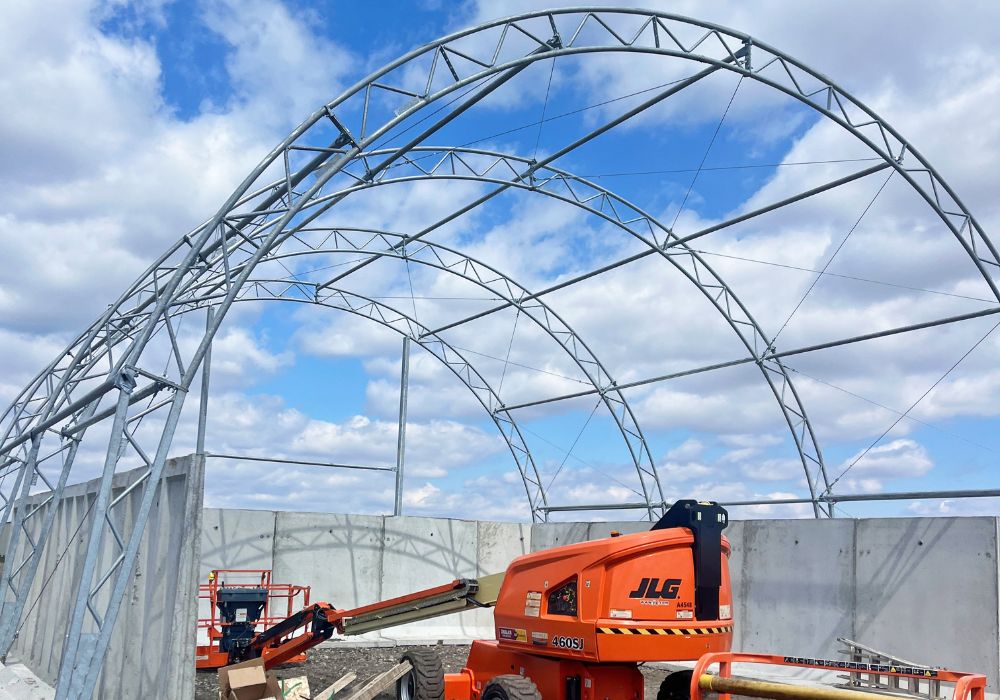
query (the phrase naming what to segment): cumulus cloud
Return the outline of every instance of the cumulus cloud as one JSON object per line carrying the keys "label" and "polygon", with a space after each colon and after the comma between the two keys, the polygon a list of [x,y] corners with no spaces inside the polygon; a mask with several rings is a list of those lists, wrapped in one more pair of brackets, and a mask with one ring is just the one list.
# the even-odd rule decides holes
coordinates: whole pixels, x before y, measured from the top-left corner
{"label": "cumulus cloud", "polygon": [[915,477],[923,476],[932,469],[933,463],[926,449],[921,445],[910,439],[899,439],[874,447],[865,453],[858,453],[844,464],[843,468],[853,465],[852,470],[855,477],[888,478]]}

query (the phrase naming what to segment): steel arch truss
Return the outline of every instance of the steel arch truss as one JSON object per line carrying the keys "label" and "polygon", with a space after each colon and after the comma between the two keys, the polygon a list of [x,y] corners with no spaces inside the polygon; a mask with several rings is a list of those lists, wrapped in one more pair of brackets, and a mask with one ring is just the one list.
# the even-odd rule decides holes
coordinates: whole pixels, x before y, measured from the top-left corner
{"label": "steel arch truss", "polygon": [[[230,306],[267,282],[253,278],[257,265],[271,265],[284,244],[354,192],[389,181],[438,176],[442,165],[461,168],[474,157],[443,150],[434,172],[411,156],[437,132],[537,61],[600,52],[620,52],[689,59],[699,70],[539,161],[497,157],[494,169],[509,169],[502,178],[472,166],[467,177],[496,187],[433,227],[413,233],[318,287],[287,279],[276,283],[306,301],[337,293],[339,280],[380,256],[404,250],[408,256],[423,236],[513,187],[532,189],[588,208],[630,232],[648,226],[642,238],[651,253],[664,256],[710,297],[744,341],[778,399],[802,455],[814,505],[819,510],[818,487],[829,489],[809,422],[777,353],[731,290],[684,243],[711,230],[679,237],[631,205],[550,167],[551,162],[717,71],[729,71],[789,95],[839,125],[874,152],[924,199],[963,247],[999,301],[1000,260],[996,248],[963,204],[928,162],[883,119],[825,77],[775,49],[738,32],[670,14],[620,9],[566,9],[524,14],[455,33],[402,56],[321,107],[266,156],[212,218],[180,240],[27,387],[0,418],[0,468],[15,477],[12,489],[0,494],[11,533],[7,554],[19,552],[23,537],[29,557],[8,559],[0,621],[0,646],[8,649],[21,616],[25,597],[52,522],[49,517],[68,480],[83,438],[94,424],[111,425],[84,558],[83,571],[63,649],[57,697],[89,697],[94,689],[186,395]],[[111,479],[122,460],[146,466],[146,476],[129,488],[142,491],[131,531],[120,531],[110,514],[123,496],[111,494]],[[177,337],[183,308],[208,304],[217,309],[196,348],[185,356]],[[155,448],[136,432],[148,415],[163,422]],[[120,551],[108,569],[98,569],[99,551],[106,534]],[[27,497],[37,485],[53,491],[49,504],[27,511]],[[155,336],[168,348],[166,362],[146,350]],[[42,516],[41,534],[33,540],[24,522]],[[612,385],[597,386],[605,398]],[[442,329],[428,329],[434,339]]]}

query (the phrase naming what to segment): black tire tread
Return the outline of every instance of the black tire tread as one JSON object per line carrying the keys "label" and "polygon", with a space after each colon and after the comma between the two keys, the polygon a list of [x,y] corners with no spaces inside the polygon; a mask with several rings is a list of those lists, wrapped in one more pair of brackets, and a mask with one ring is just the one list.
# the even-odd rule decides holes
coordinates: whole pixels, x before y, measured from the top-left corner
{"label": "black tire tread", "polygon": [[489,700],[494,695],[489,692],[494,686],[503,692],[507,700],[541,700],[541,696],[536,684],[529,678],[521,675],[507,674],[496,676],[488,682],[481,697],[485,700]]}
{"label": "black tire tread", "polygon": [[657,700],[690,700],[690,683],[694,672],[686,669],[668,674],[662,681],[657,694]]}
{"label": "black tire tread", "polygon": [[[444,672],[439,656],[435,651],[428,649],[412,649],[403,654],[399,661],[405,661],[411,664],[414,683],[414,700],[444,700]],[[401,683],[405,682],[407,677],[405,675],[397,684],[397,697],[401,696],[399,690]]]}

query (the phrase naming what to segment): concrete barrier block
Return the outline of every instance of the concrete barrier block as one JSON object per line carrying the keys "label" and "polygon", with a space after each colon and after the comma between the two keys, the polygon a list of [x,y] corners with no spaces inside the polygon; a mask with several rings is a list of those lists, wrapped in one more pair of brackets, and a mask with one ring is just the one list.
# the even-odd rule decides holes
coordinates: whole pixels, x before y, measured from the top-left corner
{"label": "concrete barrier block", "polygon": [[922,518],[858,520],[857,557],[856,640],[914,662],[948,667],[963,671],[987,673],[990,692],[998,692],[998,652],[997,519],[988,517],[969,518]]}
{"label": "concrete barrier block", "polygon": [[742,554],[730,563],[739,571],[736,606],[741,651],[827,657],[836,652],[838,635],[850,637],[853,632],[854,578],[854,520],[772,520],[768,521],[745,521],[742,526]]}
{"label": "concrete barrier block", "polygon": [[[456,578],[473,578],[477,577],[478,540],[477,523],[469,521],[402,516],[385,518],[383,543],[381,600],[410,593],[416,590],[446,583]],[[445,639],[460,637],[472,638],[480,632],[475,620],[464,613],[429,620],[383,631],[382,638],[418,641]]]}
{"label": "concrete barrier block", "polygon": [[[272,511],[205,508],[202,513],[201,549],[198,582],[205,583],[210,572],[216,569],[273,569],[273,542],[276,514]],[[199,598],[198,603],[198,619],[208,619],[211,613],[209,600]],[[198,644],[206,644],[208,640],[206,630],[198,629]]]}
{"label": "concrete barrier block", "polygon": [[[287,512],[278,512],[275,527],[273,570],[273,581],[311,586],[311,602],[327,602],[341,608],[356,607],[380,600],[382,575],[381,554],[383,530],[383,516]],[[352,642],[377,643],[382,639],[377,632],[351,637]]]}
{"label": "concrete barrier block", "polygon": [[538,551],[562,545],[587,541],[589,532],[589,523],[537,523],[532,525],[531,536],[531,551]]}
{"label": "concrete barrier block", "polygon": [[477,522],[478,546],[477,567],[479,575],[487,575],[505,571],[512,560],[530,552],[531,532],[531,525],[515,523],[489,522]]}
{"label": "concrete barrier block", "polygon": [[[94,697],[137,698],[158,694],[167,697],[191,697],[194,683],[195,584],[202,509],[202,460],[190,457],[167,460],[138,548],[136,563],[127,580],[127,595],[122,599]],[[55,507],[53,526],[32,585],[31,602],[8,660],[18,659],[46,683],[55,684],[72,605],[79,584],[99,479],[67,486],[60,501],[54,504],[47,492],[33,495],[29,507],[39,506],[40,515]],[[111,514],[118,531],[128,537],[144,493],[139,487],[123,497]],[[116,473],[112,481],[112,496],[123,494],[146,474],[145,468]],[[100,551],[99,571],[106,571],[121,551],[113,539],[105,534]],[[111,585],[107,584],[94,599],[94,607],[101,612],[109,601]],[[26,523],[32,538],[39,538],[42,520],[40,516]]]}

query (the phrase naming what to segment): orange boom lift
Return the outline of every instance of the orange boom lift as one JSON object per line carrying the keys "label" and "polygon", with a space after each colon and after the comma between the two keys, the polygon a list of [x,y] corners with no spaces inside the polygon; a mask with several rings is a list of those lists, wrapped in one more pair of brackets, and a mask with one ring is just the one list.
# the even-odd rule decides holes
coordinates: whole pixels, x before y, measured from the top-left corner
{"label": "orange boom lift", "polygon": [[[713,502],[679,501],[649,531],[559,547],[516,558],[505,573],[478,579],[461,579],[445,585],[350,610],[338,609],[326,603],[315,603],[255,636],[249,650],[270,668],[295,657],[335,634],[352,635],[479,607],[494,607],[496,639],[473,642],[466,666],[457,674],[442,674],[439,661],[433,653],[414,651],[405,655],[413,669],[398,682],[402,700],[591,700],[635,700],[643,696],[643,678],[636,664],[647,661],[694,661],[707,652],[729,651],[732,640],[732,599],[728,568],[729,544],[722,534],[729,520],[725,509]],[[690,674],[672,681],[684,695]]]}
{"label": "orange boom lift", "polygon": [[[760,683],[727,678],[732,660],[831,667],[834,662],[731,654],[733,613],[728,561],[731,547],[722,533],[728,522],[728,513],[715,502],[677,501],[650,531],[558,547],[516,558],[503,574],[462,580],[346,611],[325,603],[315,603],[253,637],[240,658],[261,657],[267,669],[292,659],[335,634],[353,635],[475,608],[494,607],[495,639],[474,641],[465,666],[459,673],[444,674],[439,658],[430,650],[410,650],[402,658],[410,667],[396,684],[399,700],[642,700],[645,684],[637,664],[652,661],[702,661],[695,672],[681,671],[666,676],[656,700],[700,700],[703,689],[720,692],[719,700],[729,700],[728,693],[817,700],[878,700],[879,696],[829,689],[792,688],[794,693],[782,695]],[[984,676],[887,667],[884,672],[922,677],[933,672],[935,679],[956,683],[955,700],[983,700]],[[710,663],[719,663],[721,678],[702,674]]]}

